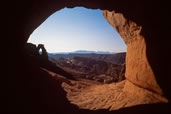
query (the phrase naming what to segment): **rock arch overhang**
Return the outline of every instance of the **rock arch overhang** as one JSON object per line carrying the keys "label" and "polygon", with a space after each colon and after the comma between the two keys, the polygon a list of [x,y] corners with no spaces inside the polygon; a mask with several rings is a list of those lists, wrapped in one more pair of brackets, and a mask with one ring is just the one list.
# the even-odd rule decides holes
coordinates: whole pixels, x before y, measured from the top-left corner
{"label": "rock arch overhang", "polygon": [[[168,69],[168,64],[169,56],[168,52],[163,52],[163,50],[169,49],[168,42],[168,28],[169,26],[167,25],[168,19],[167,17],[169,13],[168,13],[167,9],[161,9],[161,3],[157,1],[154,3],[149,1],[125,0],[70,0],[45,0],[41,1],[27,0],[28,1],[18,2],[9,5],[11,10],[15,9],[12,14],[14,19],[10,24],[12,27],[10,32],[9,39],[12,43],[10,45],[14,47],[14,53],[21,49],[28,39],[31,33],[47,18],[53,13],[65,7],[72,8],[77,6],[81,6],[87,8],[94,9],[109,10],[107,11],[103,11],[104,16],[113,27],[120,33],[124,40],[127,44],[128,48],[126,60],[126,75],[128,82],[125,86],[125,91],[132,91],[133,87],[131,84],[151,91],[160,96],[166,96],[169,100],[171,97],[169,84],[171,80],[169,76]],[[165,102],[168,100],[161,100]],[[115,13],[119,11],[121,13]],[[165,30],[162,29],[165,28]]]}

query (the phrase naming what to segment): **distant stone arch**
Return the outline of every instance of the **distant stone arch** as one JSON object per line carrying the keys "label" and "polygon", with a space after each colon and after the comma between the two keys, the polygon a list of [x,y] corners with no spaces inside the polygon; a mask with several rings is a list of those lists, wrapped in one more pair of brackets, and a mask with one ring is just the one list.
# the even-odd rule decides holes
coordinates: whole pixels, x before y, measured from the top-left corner
{"label": "distant stone arch", "polygon": [[40,49],[42,50],[41,54],[39,53],[39,54],[41,57],[42,58],[45,60],[48,60],[48,54],[43,44],[38,44],[37,51],[38,49],[38,53]]}

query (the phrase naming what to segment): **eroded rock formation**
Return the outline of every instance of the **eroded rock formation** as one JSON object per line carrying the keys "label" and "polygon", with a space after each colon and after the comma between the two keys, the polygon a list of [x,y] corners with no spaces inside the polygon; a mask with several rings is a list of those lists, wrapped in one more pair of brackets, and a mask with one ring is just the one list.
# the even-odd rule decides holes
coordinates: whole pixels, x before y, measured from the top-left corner
{"label": "eroded rock formation", "polygon": [[138,40],[136,39],[143,37],[140,35],[142,27],[137,25],[136,23],[126,19],[123,15],[124,14],[119,13],[115,13],[115,11],[103,11],[103,14],[104,16],[111,25],[118,31],[125,42],[127,44],[134,42],[132,41],[134,40]]}
{"label": "eroded rock formation", "polygon": [[161,89],[158,85],[156,81],[155,76],[148,62],[146,52],[146,44],[144,38],[140,33],[141,33],[141,28],[143,28],[139,26],[135,23],[128,20],[123,16],[123,14],[107,11],[103,11],[103,14],[104,16],[108,21],[120,34],[124,40],[127,45],[126,65],[127,70],[126,71],[126,78],[131,82],[141,87],[155,92],[161,95],[163,94]]}
{"label": "eroded rock formation", "polygon": [[72,74],[78,79],[81,78],[88,79],[96,81],[99,81],[103,83],[109,83],[121,81],[125,79],[125,74],[124,65],[119,65],[106,62],[93,59],[85,56],[85,57],[74,56],[74,57],[66,59],[62,58],[54,60],[52,59],[51,58],[52,62],[56,63],[56,65],[62,68],[68,72]]}
{"label": "eroded rock formation", "polygon": [[[146,45],[147,45],[144,38],[141,34],[141,29],[143,28],[137,25],[137,24],[126,19],[125,18],[123,15],[124,14],[116,13],[113,11],[103,11],[103,14],[104,16],[108,21],[120,34],[124,40],[127,45],[126,65],[126,79],[135,86],[141,87],[142,88],[153,92],[158,94],[162,96],[163,94],[162,90],[157,83],[155,76],[151,67],[147,59],[146,49]],[[126,91],[132,91],[132,89],[130,89]],[[126,83],[125,88],[127,88],[127,84]],[[134,91],[135,93],[137,92],[135,91]]]}
{"label": "eroded rock formation", "polygon": [[[67,99],[64,98],[65,94],[52,78],[50,78],[48,74],[40,69],[38,65],[33,62],[29,61],[23,51],[24,46],[32,32],[47,18],[53,13],[65,7],[73,8],[71,7],[82,6],[88,8],[106,10],[115,11],[124,14],[119,16],[122,20],[110,19],[116,16],[114,12],[106,12],[106,17],[111,24],[115,27],[124,39],[127,44],[128,50],[128,54],[126,58],[126,75],[127,81],[125,85],[122,94],[120,94],[120,98],[130,97],[135,97],[139,100],[138,104],[140,104],[150,96],[157,96],[157,100],[149,100],[152,102],[144,102],[146,103],[167,102],[166,98],[163,101],[163,96],[166,96],[168,100],[171,100],[171,94],[170,81],[171,83],[169,63],[170,58],[169,53],[167,50],[170,49],[170,40],[169,42],[170,32],[169,18],[170,16],[169,3],[159,0],[155,1],[137,0],[42,0],[27,0],[23,1],[6,1],[4,4],[5,8],[1,11],[5,11],[1,16],[5,18],[3,22],[7,25],[3,28],[8,31],[5,44],[8,45],[6,52],[8,52],[7,62],[8,66],[7,70],[8,82],[3,85],[7,86],[8,94],[8,112],[18,112],[43,113],[51,111],[53,114],[59,110],[65,112],[75,111],[75,113],[79,113],[78,109],[70,105]],[[114,111],[118,113],[138,113],[147,113],[150,111],[158,113],[158,112],[162,113],[170,110],[170,108],[164,109],[169,106],[164,104],[156,105],[138,106],[134,108],[130,108],[126,111],[120,112]],[[137,104],[132,101],[127,104],[122,104],[122,102],[116,102],[129,107],[135,104]],[[63,102],[55,96],[65,99],[65,107],[61,106]],[[132,21],[124,21],[123,15],[127,19]],[[112,105],[112,109],[121,108]],[[123,102],[128,102],[127,100],[123,99]],[[57,105],[60,109],[55,109]],[[146,90],[148,94],[144,95]],[[128,95],[123,93],[131,93]],[[152,98],[156,99],[156,97],[149,97]],[[13,59],[10,58],[12,54]],[[150,106],[152,108],[146,108]]]}
{"label": "eroded rock formation", "polygon": [[[37,46],[34,44],[30,43],[26,43],[24,47],[24,49],[25,53],[29,55],[29,56],[36,57],[45,61],[48,61],[48,55],[46,50],[43,44],[38,44],[38,46]],[[41,51],[42,54],[39,53],[39,50],[42,49],[42,53]]]}

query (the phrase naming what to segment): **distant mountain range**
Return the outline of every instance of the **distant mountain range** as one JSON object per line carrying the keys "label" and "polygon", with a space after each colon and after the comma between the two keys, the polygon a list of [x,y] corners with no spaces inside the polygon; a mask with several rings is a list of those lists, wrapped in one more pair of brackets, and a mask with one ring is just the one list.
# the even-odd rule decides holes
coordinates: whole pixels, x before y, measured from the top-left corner
{"label": "distant mountain range", "polygon": [[76,53],[77,54],[116,54],[114,52],[102,51],[96,51],[82,50],[75,50],[77,51],[69,52],[63,52],[51,53],[48,54],[74,54]]}
{"label": "distant mountain range", "polygon": [[113,52],[103,51],[94,51],[82,50],[78,50],[71,53],[73,53],[86,54],[93,54],[91,53],[98,54],[115,54]]}

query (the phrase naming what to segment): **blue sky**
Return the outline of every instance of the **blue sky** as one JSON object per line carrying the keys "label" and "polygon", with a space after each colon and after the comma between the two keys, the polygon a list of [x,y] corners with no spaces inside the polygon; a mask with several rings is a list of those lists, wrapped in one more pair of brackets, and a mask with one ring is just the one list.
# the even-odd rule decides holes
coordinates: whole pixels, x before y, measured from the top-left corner
{"label": "blue sky", "polygon": [[120,52],[125,52],[126,50],[126,46],[120,36],[113,28],[105,19],[102,14],[102,10],[92,10],[84,8],[78,7],[70,9],[66,8],[56,12],[53,14],[34,31],[31,35],[28,41],[29,42],[36,44],[40,44],[40,43],[44,44],[47,51],[51,53],[56,52],[69,52],[77,50],[86,50],[99,51]]}

